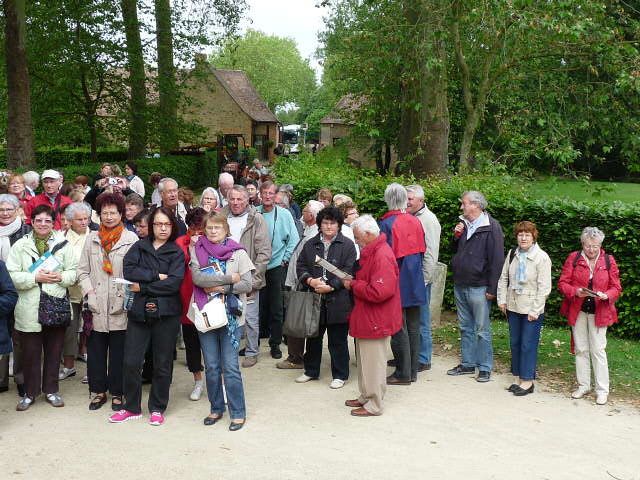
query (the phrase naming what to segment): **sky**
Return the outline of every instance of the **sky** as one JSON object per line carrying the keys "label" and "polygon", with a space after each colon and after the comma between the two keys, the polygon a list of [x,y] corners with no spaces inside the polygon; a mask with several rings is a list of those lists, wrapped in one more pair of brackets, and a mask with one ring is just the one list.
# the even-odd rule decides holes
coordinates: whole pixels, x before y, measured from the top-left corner
{"label": "sky", "polygon": [[241,28],[243,32],[248,28],[283,37],[289,37],[294,39],[303,58],[308,58],[318,77],[320,76],[322,69],[314,55],[318,46],[317,35],[323,28],[323,22],[322,18],[327,8],[316,8],[317,0],[247,0],[249,9],[241,23]]}

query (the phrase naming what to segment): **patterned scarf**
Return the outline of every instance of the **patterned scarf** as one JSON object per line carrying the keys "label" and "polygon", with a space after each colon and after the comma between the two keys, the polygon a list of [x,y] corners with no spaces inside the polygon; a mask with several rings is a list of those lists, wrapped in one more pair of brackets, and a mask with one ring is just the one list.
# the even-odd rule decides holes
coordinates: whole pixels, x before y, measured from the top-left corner
{"label": "patterned scarf", "polygon": [[52,238],[53,234],[52,231],[46,238],[42,239],[34,235],[34,239],[36,248],[40,257],[41,256],[50,249],[48,243],[51,238]]}
{"label": "patterned scarf", "polygon": [[112,249],[119,240],[124,229],[124,225],[121,223],[117,226],[112,228],[108,228],[101,224],[98,234],[103,252],[103,269],[107,274],[112,275],[113,273],[113,267],[108,256]]}

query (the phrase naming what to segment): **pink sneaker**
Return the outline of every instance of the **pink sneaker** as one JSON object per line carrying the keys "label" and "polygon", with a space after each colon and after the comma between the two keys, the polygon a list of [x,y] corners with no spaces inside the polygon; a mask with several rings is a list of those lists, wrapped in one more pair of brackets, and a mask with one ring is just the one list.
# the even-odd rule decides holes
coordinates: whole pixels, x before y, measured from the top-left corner
{"label": "pink sneaker", "polygon": [[149,424],[155,426],[159,426],[163,424],[164,422],[164,417],[162,413],[158,412],[152,412],[149,419]]}
{"label": "pink sneaker", "polygon": [[108,417],[109,422],[114,423],[122,423],[127,421],[141,418],[142,414],[136,414],[127,410],[120,410]]}

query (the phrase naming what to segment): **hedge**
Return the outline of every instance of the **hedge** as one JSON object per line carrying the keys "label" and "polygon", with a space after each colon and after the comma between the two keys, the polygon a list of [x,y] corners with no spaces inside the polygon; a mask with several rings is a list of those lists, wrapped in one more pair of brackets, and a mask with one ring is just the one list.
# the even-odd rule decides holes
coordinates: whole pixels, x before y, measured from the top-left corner
{"label": "hedge", "polygon": [[[50,148],[41,148],[35,151],[36,161],[39,169],[43,169],[50,168],[54,169],[63,168],[72,165],[84,165],[94,163],[91,157],[90,150],[86,148],[76,148],[72,149],[60,147],[54,147]],[[97,152],[95,163],[124,163],[128,157],[127,151],[120,149],[99,149]],[[0,166],[6,167],[6,152],[0,149]]]}
{"label": "hedge", "polygon": [[[448,243],[455,224],[459,221],[459,197],[464,190],[482,190],[489,202],[489,212],[501,223],[505,236],[505,249],[516,244],[511,227],[518,221],[526,219],[535,222],[540,232],[539,244],[552,258],[554,288],[547,302],[546,320],[559,325],[566,322],[557,314],[562,298],[555,287],[563,263],[569,253],[580,248],[580,232],[586,226],[596,226],[605,232],[604,249],[615,257],[619,267],[624,292],[617,304],[620,322],[610,330],[616,335],[631,338],[640,338],[640,271],[636,266],[640,249],[637,227],[640,223],[640,213],[637,206],[618,203],[606,204],[586,204],[561,200],[555,201],[532,198],[508,176],[491,177],[485,176],[457,176],[416,180],[410,177],[388,175],[383,177],[371,171],[361,170],[349,164],[344,150],[329,149],[318,153],[316,157],[309,155],[278,159],[275,170],[278,182],[294,184],[297,199],[303,200],[313,198],[319,188],[326,187],[333,191],[350,195],[358,205],[360,211],[379,216],[387,209],[383,199],[384,190],[389,183],[396,181],[402,184],[420,183],[425,191],[425,202],[437,216],[442,226],[440,261],[450,264],[451,253]],[[453,289],[449,271],[444,305],[453,308]]]}

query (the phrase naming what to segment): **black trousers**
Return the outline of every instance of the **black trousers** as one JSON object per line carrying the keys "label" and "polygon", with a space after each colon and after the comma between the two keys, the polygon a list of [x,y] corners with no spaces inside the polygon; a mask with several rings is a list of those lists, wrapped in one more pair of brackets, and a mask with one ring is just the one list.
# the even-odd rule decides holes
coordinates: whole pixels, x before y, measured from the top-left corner
{"label": "black trousers", "polygon": [[126,331],[121,329],[120,331],[102,332],[92,331],[87,342],[87,373],[90,391],[96,393],[101,393],[109,391],[113,396],[121,396],[123,393],[123,365]]}
{"label": "black trousers", "polygon": [[278,347],[282,342],[283,308],[283,286],[284,276],[286,272],[282,266],[278,266],[266,271],[265,277],[266,283],[265,287],[260,292],[260,327],[262,331],[266,333],[265,329],[269,329],[269,343],[270,347]]}
{"label": "black trousers", "polygon": [[396,369],[393,375],[399,379],[408,380],[413,380],[417,379],[418,362],[420,345],[420,306],[402,308],[403,318],[403,327],[395,334],[391,338],[391,347],[396,363]]}
{"label": "black trousers", "polygon": [[19,332],[22,346],[22,356],[24,380],[24,388],[27,396],[35,398],[42,392],[46,394],[59,392],[59,382],[58,377],[60,361],[62,354],[65,331],[65,327],[47,327],[43,326],[40,332]]}
{"label": "black trousers", "polygon": [[193,373],[200,372],[204,370],[202,363],[202,356],[199,338],[197,328],[192,324],[182,324],[182,332],[185,345],[185,349],[187,365],[189,372]]}
{"label": "black trousers", "polygon": [[327,325],[327,314],[324,305],[321,310],[319,333],[317,337],[306,338],[306,351],[304,354],[304,367],[306,375],[313,378],[318,378],[320,374],[320,369],[322,354],[324,334],[326,330],[328,337],[328,348],[331,360],[332,379],[348,380],[349,374],[348,326],[348,323],[331,324]]}
{"label": "black trousers", "polygon": [[142,378],[141,372],[148,343],[152,341],[153,365],[152,383],[149,396],[148,407],[150,412],[164,412],[167,408],[173,368],[173,355],[180,325],[179,316],[165,316],[151,324],[129,320],[127,328],[124,353],[124,383],[125,409],[137,414],[141,413]]}

